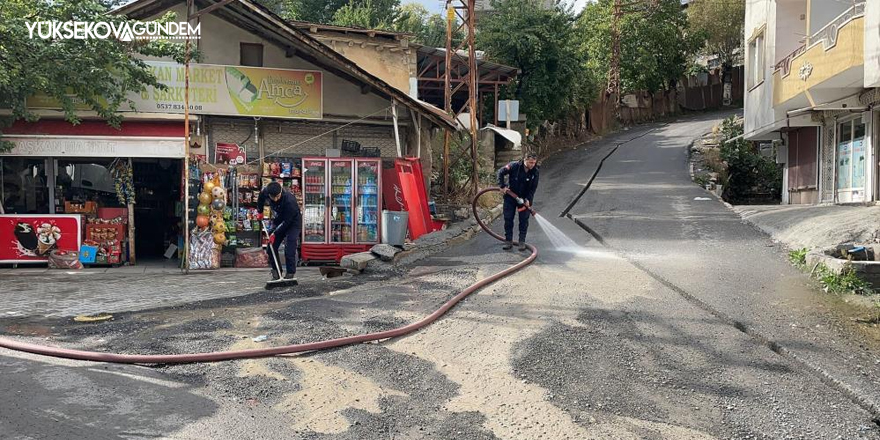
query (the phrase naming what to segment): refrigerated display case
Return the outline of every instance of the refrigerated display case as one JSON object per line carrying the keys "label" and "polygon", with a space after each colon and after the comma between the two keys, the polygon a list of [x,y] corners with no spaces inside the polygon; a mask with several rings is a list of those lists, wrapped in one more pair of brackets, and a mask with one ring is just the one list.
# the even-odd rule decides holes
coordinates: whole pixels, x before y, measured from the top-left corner
{"label": "refrigerated display case", "polygon": [[353,162],[349,160],[330,159],[330,216],[331,229],[329,243],[353,243],[352,191],[353,174]]}
{"label": "refrigerated display case", "polygon": [[304,203],[302,244],[317,243],[323,244],[327,242],[327,231],[326,199],[327,187],[326,183],[327,167],[326,159],[318,158],[314,159],[308,158],[303,160],[302,174],[303,178],[303,191]]}
{"label": "refrigerated display case", "polygon": [[337,261],[347,254],[365,251],[380,241],[381,177],[381,159],[331,158],[304,158],[303,163],[303,180],[305,204],[302,251],[303,261]]}
{"label": "refrigerated display case", "polygon": [[357,220],[355,241],[359,243],[374,244],[379,242],[380,218],[380,164],[378,160],[356,160],[356,176],[357,180],[356,195],[356,216]]}

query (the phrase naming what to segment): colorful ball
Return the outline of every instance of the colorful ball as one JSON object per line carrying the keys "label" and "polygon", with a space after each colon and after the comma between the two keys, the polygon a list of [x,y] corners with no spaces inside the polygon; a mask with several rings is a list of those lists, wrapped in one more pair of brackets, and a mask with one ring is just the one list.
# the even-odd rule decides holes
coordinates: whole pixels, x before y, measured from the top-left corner
{"label": "colorful ball", "polygon": [[211,204],[211,206],[213,210],[221,211],[225,208],[226,204],[225,200],[224,200],[220,198],[214,200]]}
{"label": "colorful ball", "polygon": [[208,181],[204,183],[204,188],[203,188],[205,193],[212,193],[212,191],[216,186],[216,184],[212,181]]}
{"label": "colorful ball", "polygon": [[208,192],[203,192],[199,194],[199,200],[200,204],[205,205],[206,205],[210,204],[213,199],[212,193]]}
{"label": "colorful ball", "polygon": [[224,244],[226,241],[226,237],[224,233],[220,232],[213,234],[214,243],[219,244]]}
{"label": "colorful ball", "polygon": [[212,195],[214,199],[218,199],[221,198],[225,199],[226,193],[225,189],[221,187],[214,187],[211,192]]}
{"label": "colorful ball", "polygon": [[211,213],[210,212],[210,208],[208,205],[200,204],[197,208],[197,214],[206,216]]}
{"label": "colorful ball", "polygon": [[209,224],[209,219],[207,216],[203,215],[199,215],[196,219],[196,225],[200,228],[206,228]]}

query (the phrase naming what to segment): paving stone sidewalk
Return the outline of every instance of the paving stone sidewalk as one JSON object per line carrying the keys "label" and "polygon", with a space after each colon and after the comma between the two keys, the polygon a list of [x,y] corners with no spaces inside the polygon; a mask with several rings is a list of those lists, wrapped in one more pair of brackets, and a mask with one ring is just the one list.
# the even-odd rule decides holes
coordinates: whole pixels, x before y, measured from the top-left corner
{"label": "paving stone sidewalk", "polygon": [[811,250],[825,250],[844,243],[871,243],[880,238],[880,206],[852,206],[832,205],[824,206],[802,205],[740,205],[733,208],[744,220],[770,235],[773,239],[792,249],[807,248]]}
{"label": "paving stone sidewalk", "polygon": [[[7,317],[70,317],[82,314],[130,312],[165,307],[178,306],[200,301],[244,296],[262,291],[269,275],[266,269],[203,271],[184,275],[179,270],[164,272],[134,266],[128,269],[65,271],[42,269],[5,269],[0,272],[0,319]],[[322,283],[322,277],[317,268],[298,268],[297,277],[300,283]]]}

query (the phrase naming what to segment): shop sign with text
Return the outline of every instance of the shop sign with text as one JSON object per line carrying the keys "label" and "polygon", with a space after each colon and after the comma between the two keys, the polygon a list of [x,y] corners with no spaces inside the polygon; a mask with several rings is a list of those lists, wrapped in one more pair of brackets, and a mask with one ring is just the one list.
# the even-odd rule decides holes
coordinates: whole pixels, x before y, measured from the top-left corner
{"label": "shop sign with text", "polygon": [[[315,71],[278,69],[202,64],[191,64],[189,78],[189,111],[194,114],[305,119],[321,119],[323,115],[322,72]],[[185,69],[183,65],[171,62],[147,61],[150,69],[159,82],[167,86],[164,90],[154,87],[148,87],[142,92],[129,94],[129,98],[134,104],[133,111],[147,113],[184,113],[185,101]],[[57,101],[46,96],[34,96],[27,100],[28,109],[56,109],[61,108]],[[78,109],[87,110],[87,105],[75,100]],[[130,110],[123,105],[122,111]]]}

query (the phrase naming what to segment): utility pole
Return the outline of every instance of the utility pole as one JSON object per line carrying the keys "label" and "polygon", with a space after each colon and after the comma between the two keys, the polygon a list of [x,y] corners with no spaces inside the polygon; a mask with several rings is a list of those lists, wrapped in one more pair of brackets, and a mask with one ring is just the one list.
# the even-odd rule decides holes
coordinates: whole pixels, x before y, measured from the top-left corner
{"label": "utility pole", "polygon": [[[463,149],[454,153],[450,151],[451,133],[447,130],[445,135],[444,150],[444,198],[448,201],[454,194],[449,194],[463,188],[456,188],[452,192],[455,182],[450,182],[449,170],[462,160],[469,159],[472,164],[472,174],[468,177],[475,194],[479,186],[478,139],[479,125],[477,114],[479,110],[478,97],[479,75],[475,44],[475,0],[446,0],[447,14],[446,61],[444,81],[445,111],[457,120],[460,113],[469,112],[470,130],[470,151]],[[453,96],[464,86],[468,91],[468,98],[464,105],[458,109],[453,107]],[[452,73],[461,74],[462,68],[466,68],[467,76],[453,87],[452,82]],[[466,31],[466,39],[454,47],[452,39],[454,34],[460,31]],[[461,25],[453,26],[456,16],[461,20]],[[467,60],[461,53],[467,49]]]}
{"label": "utility pole", "polygon": [[606,96],[611,97],[615,100],[615,115],[619,120],[620,96],[620,22],[622,12],[621,0],[614,0],[612,22],[611,28],[612,46],[611,63],[608,75],[608,83],[606,92]]}

